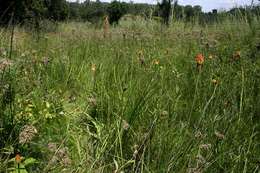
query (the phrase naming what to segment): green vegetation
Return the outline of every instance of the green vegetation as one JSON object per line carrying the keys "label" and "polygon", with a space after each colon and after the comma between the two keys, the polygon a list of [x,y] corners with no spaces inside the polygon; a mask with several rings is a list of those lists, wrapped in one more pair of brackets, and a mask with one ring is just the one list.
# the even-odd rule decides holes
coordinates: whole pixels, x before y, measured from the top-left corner
{"label": "green vegetation", "polygon": [[[203,28],[197,25],[190,27],[180,23],[175,23],[159,34],[160,24],[139,19],[134,21],[125,20],[116,28],[110,29],[111,37],[104,39],[101,30],[95,30],[81,23],[62,24],[56,33],[47,33],[38,40],[18,27],[14,31],[12,57],[9,59],[10,34],[9,30],[1,30],[1,132],[0,168],[1,172],[17,167],[14,157],[14,152],[20,152],[23,158],[20,164],[25,163],[28,172],[147,172],[192,172],[196,171],[211,172],[259,172],[259,115],[260,79],[259,24],[256,20],[251,26],[245,22],[228,22]],[[200,71],[196,66],[195,56],[201,52],[206,58]]]}
{"label": "green vegetation", "polygon": [[[19,25],[12,21],[0,29],[0,172],[26,173],[33,172],[45,173],[50,172],[104,173],[113,172],[117,173],[204,172],[214,173],[223,172],[259,172],[260,149],[260,25],[257,7],[246,9],[238,9],[222,14],[215,11],[209,15],[201,12],[199,6],[191,7],[196,10],[188,17],[174,11],[170,16],[168,28],[161,24],[160,18],[144,15],[122,15],[117,25],[101,28],[86,21],[54,23],[42,18],[43,11],[38,10],[38,18],[33,21],[39,25],[37,30],[28,30],[28,25]],[[85,18],[92,21],[106,14],[107,7],[101,10],[94,10]],[[88,3],[99,9],[103,3]],[[178,4],[174,3],[173,9],[183,9]],[[143,14],[156,15],[153,10],[149,13],[145,10]],[[58,14],[58,20],[63,20]],[[74,15],[78,14],[76,9]],[[19,21],[17,17],[14,21]]]}
{"label": "green vegetation", "polygon": [[118,24],[118,23],[120,19],[126,12],[126,7],[125,3],[123,3],[116,1],[112,1],[114,2],[111,2],[107,8],[108,15],[109,19],[109,23],[112,24]]}

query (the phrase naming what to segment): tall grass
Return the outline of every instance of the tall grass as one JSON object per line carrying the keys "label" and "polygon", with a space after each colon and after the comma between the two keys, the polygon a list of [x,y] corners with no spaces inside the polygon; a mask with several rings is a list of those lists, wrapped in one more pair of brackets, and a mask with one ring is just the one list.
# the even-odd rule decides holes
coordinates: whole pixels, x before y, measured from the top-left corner
{"label": "tall grass", "polygon": [[[103,31],[86,27],[82,24],[62,24],[58,32],[44,34],[39,41],[30,34],[25,32],[20,28],[15,28],[14,37],[13,64],[10,68],[11,73],[1,72],[1,86],[5,86],[11,78],[14,82],[15,98],[13,102],[14,112],[13,124],[15,128],[9,129],[4,122],[0,126],[1,134],[7,134],[1,141],[0,160],[0,172],[6,172],[9,168],[14,168],[15,162],[11,160],[14,156],[14,151],[19,150],[24,159],[33,158],[38,161],[25,167],[28,172],[218,172],[259,172],[259,113],[260,84],[259,47],[259,21],[249,24],[244,21],[225,21],[225,23],[202,27],[198,25],[188,26],[180,22],[173,23],[171,27],[166,29],[155,23],[147,23],[138,20],[133,22],[123,21],[119,27],[110,29],[111,38],[103,38]],[[24,144],[20,143],[18,138],[25,125],[32,125],[37,129],[37,133],[32,140]],[[1,58],[6,56],[2,53],[8,49],[8,39],[11,33],[4,30],[1,34]],[[205,63],[199,72],[194,57],[201,52],[205,57]],[[1,121],[10,113],[1,109]],[[232,58],[237,51],[241,52],[238,59]],[[1,93],[2,99],[6,91],[2,88]],[[11,139],[12,131],[16,134]]]}

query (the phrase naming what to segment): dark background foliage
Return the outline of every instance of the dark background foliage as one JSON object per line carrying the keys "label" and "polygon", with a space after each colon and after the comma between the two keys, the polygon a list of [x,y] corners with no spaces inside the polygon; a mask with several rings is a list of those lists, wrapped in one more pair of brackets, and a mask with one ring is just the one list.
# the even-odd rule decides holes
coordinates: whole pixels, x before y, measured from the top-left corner
{"label": "dark background foliage", "polygon": [[260,13],[259,6],[251,6],[234,8],[228,11],[224,11],[218,12],[218,9],[213,9],[212,12],[203,12],[202,7],[198,5],[194,6],[188,5],[185,6],[179,5],[177,0],[173,1],[169,0],[163,0],[156,5],[146,4],[136,4],[132,2],[128,3],[116,1],[110,3],[102,2],[98,0],[94,2],[87,0],[83,3],[77,2],[68,2],[64,0],[7,0],[0,0],[0,25],[7,25],[11,20],[17,22],[15,23],[24,24],[26,20],[33,21],[37,27],[37,21],[45,19],[53,21],[75,20],[82,21],[87,21],[92,23],[96,23],[103,19],[104,16],[108,15],[110,24],[116,23],[117,24],[119,20],[124,14],[128,14],[141,16],[147,19],[154,16],[161,17],[164,24],[168,25],[172,15],[172,20],[183,20],[187,22],[193,22],[198,20],[202,24],[207,24],[217,22],[221,22],[224,16],[230,16],[234,17],[249,16],[252,14],[259,16]]}

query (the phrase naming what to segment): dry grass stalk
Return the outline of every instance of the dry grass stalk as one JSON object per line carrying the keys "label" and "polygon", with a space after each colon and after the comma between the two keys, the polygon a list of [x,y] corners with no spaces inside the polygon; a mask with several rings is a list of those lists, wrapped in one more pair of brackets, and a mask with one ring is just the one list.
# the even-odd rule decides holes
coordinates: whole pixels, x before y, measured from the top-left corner
{"label": "dry grass stalk", "polygon": [[104,33],[103,34],[104,38],[107,38],[109,33],[109,20],[108,16],[105,16],[105,18],[103,24],[103,29]]}

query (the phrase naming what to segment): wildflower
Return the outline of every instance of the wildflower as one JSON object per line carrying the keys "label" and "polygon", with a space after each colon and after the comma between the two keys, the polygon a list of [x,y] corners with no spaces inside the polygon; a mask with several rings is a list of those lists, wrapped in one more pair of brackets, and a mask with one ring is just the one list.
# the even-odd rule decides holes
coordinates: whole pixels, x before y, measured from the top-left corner
{"label": "wildflower", "polygon": [[211,82],[215,85],[219,84],[219,81],[215,79],[212,79]]}
{"label": "wildflower", "polygon": [[97,100],[93,97],[92,97],[88,98],[89,105],[90,103],[92,106],[96,106],[97,104]]}
{"label": "wildflower", "polygon": [[236,51],[233,55],[233,59],[236,60],[240,59],[241,55],[241,52],[240,51]]}
{"label": "wildflower", "polygon": [[144,54],[142,50],[140,50],[139,52],[138,50],[138,55],[139,57],[138,58],[141,65],[144,65],[145,63]]}
{"label": "wildflower", "polygon": [[17,153],[15,156],[15,159],[16,163],[19,163],[17,164],[21,163],[22,158],[20,154],[21,153]]}
{"label": "wildflower", "polygon": [[2,71],[8,67],[9,67],[14,64],[13,63],[12,61],[7,59],[4,59],[0,61],[0,71]]}
{"label": "wildflower", "polygon": [[205,136],[200,132],[202,131],[197,131],[195,134],[195,138],[203,138]]}
{"label": "wildflower", "polygon": [[96,65],[94,64],[92,64],[91,69],[94,73],[96,70]]}
{"label": "wildflower", "polygon": [[48,65],[50,61],[48,57],[44,57],[42,61],[44,65]]}
{"label": "wildflower", "polygon": [[211,148],[211,144],[201,144],[199,147],[200,149],[209,150]]}
{"label": "wildflower", "polygon": [[224,134],[223,134],[219,132],[215,132],[216,137],[218,137],[220,139],[224,139],[225,138]]}
{"label": "wildflower", "polygon": [[197,63],[197,65],[203,65],[204,61],[204,56],[201,54],[197,54],[199,55],[196,55],[195,59]]}
{"label": "wildflower", "polygon": [[48,148],[51,152],[55,152],[57,150],[57,146],[56,143],[48,143]]}
{"label": "wildflower", "polygon": [[213,55],[211,53],[208,57],[209,59],[213,59]]}
{"label": "wildflower", "polygon": [[158,60],[153,60],[153,64],[158,65],[159,65],[160,61]]}
{"label": "wildflower", "polygon": [[163,116],[167,116],[169,113],[166,111],[162,111],[161,114]]}
{"label": "wildflower", "polygon": [[128,130],[130,126],[126,120],[123,120],[122,122],[122,126],[124,130]]}
{"label": "wildflower", "polygon": [[36,128],[34,126],[30,125],[25,125],[23,128],[23,129],[19,135],[19,143],[22,144],[29,143],[38,132]]}

